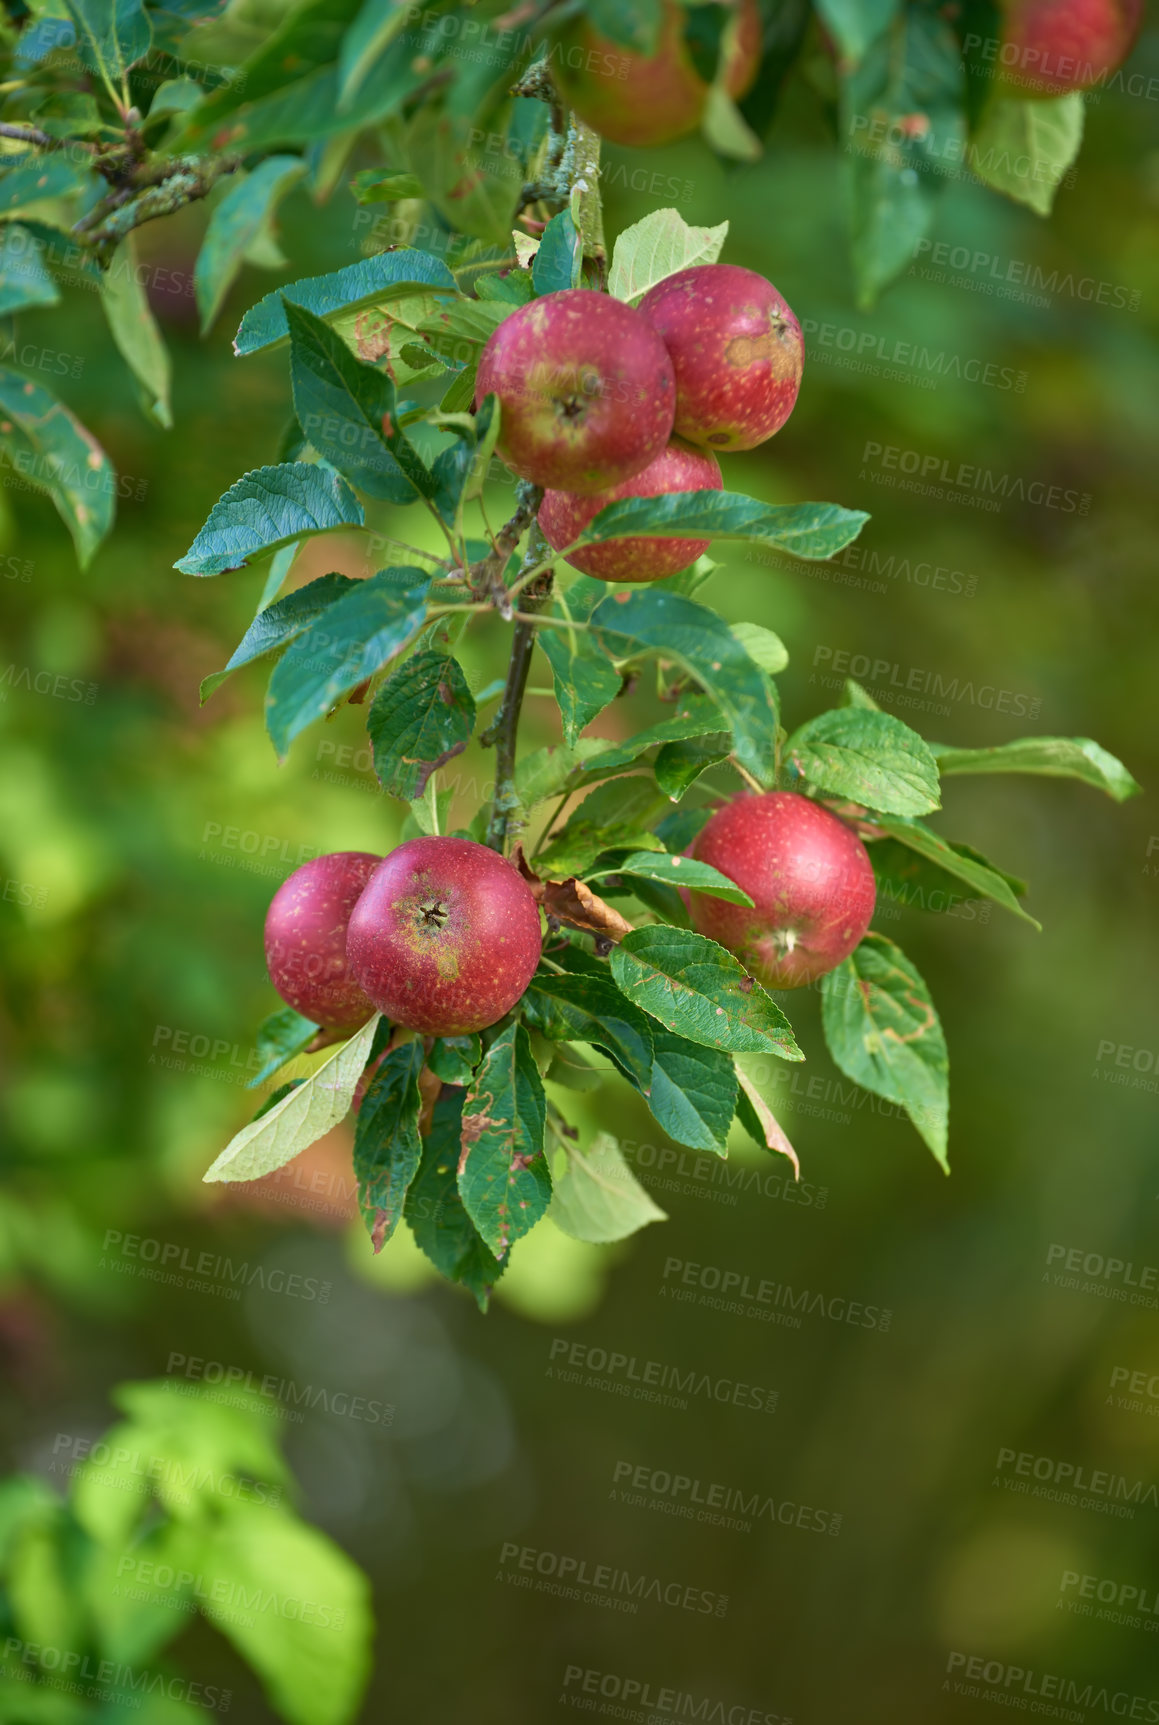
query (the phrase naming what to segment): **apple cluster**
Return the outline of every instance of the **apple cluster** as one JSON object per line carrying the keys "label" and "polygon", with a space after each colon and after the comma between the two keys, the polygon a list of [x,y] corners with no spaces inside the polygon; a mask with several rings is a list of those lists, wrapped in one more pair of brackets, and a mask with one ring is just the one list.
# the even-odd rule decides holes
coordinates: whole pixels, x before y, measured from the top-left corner
{"label": "apple cluster", "polygon": [[[723,488],[716,453],[754,449],[781,428],[794,408],[802,374],[804,343],[798,320],[775,286],[756,272],[735,265],[711,264],[682,269],[648,290],[635,308],[609,295],[583,289],[557,291],[521,307],[495,328],[480,357],[475,399],[496,394],[502,411],[498,454],[515,473],[546,490],[537,518],[547,542],[558,551],[574,543],[594,516],[614,501]],[[566,558],[572,566],[601,580],[634,583],[652,582],[685,568],[707,549],[709,540],[636,535],[577,549]]]}
{"label": "apple cluster", "polygon": [[[271,902],[264,929],[269,978],[284,1000],[307,1018],[325,1027],[353,1030],[377,1009],[392,1023],[428,1035],[461,1035],[493,1025],[519,1001],[539,963],[542,947],[539,908],[530,887],[511,862],[479,842],[455,836],[428,836],[407,840],[384,858],[361,852],[334,852],[308,861],[283,883]],[[831,812],[796,792],[739,796],[713,813],[689,853],[731,878],[754,901],[751,910],[699,891],[686,894],[694,927],[738,955],[753,976],[774,990],[801,987],[836,967],[861,941],[874,910],[875,882],[868,854],[853,830]]]}

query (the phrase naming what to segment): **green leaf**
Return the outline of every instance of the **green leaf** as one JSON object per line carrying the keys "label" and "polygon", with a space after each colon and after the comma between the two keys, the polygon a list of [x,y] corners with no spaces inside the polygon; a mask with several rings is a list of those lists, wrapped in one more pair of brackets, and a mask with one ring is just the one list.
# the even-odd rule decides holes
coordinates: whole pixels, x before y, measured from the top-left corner
{"label": "green leaf", "polygon": [[[230,1641],[259,1677],[271,1706],[290,1725],[352,1725],[371,1671],[372,1618],[369,1582],[352,1560],[326,1536],[281,1509],[262,1502],[244,1502],[240,1497],[223,1503],[204,1556],[207,1573],[227,1584],[224,1601],[215,1587],[207,1588],[199,1601],[203,1614]],[[247,1612],[228,1602],[246,1598],[262,1601],[262,1609]]]}
{"label": "green leaf", "polygon": [[551,219],[544,231],[532,265],[532,279],[536,295],[542,295],[578,287],[581,279],[583,256],[582,241],[570,211],[564,210]]}
{"label": "green leaf", "polygon": [[698,1045],[659,1027],[653,1031],[654,1056],[650,1087],[645,1094],[651,1113],[670,1138],[687,1147],[712,1151],[725,1156],[727,1141],[736,1106],[738,1080],[734,1061],[723,1052]]}
{"label": "green leaf", "polygon": [[614,1137],[600,1131],[586,1153],[568,1144],[566,1171],[556,1180],[548,1216],[566,1235],[592,1243],[607,1243],[626,1238],[650,1223],[667,1220],[667,1215],[659,1208],[633,1174]]}
{"label": "green leaf", "polygon": [[[501,136],[505,128],[500,114],[496,113],[492,124],[481,123],[480,112],[457,113],[433,94],[418,106],[407,128],[404,143],[407,163],[424,185],[428,199],[452,228],[494,245],[509,245],[520,179],[503,170],[508,164],[501,160],[499,173],[495,171],[494,157],[486,156],[487,135]],[[491,47],[493,73],[502,74],[502,54]]]}
{"label": "green leaf", "polygon": [[477,1033],[435,1038],[428,1056],[428,1064],[432,1072],[446,1084],[465,1087],[470,1084],[472,1076],[482,1057],[482,1041]]}
{"label": "green leaf", "polygon": [[727,759],[731,749],[731,738],[728,733],[718,732],[664,745],[655,758],[653,768],[658,786],[672,800],[679,800],[692,783],[711,767]]}
{"label": "green leaf", "polygon": [[[948,21],[931,10],[909,4],[881,33],[875,33],[841,78],[839,126],[846,150],[846,185],[858,303],[863,310],[871,307],[882,287],[911,263],[919,240],[928,232],[945,178],[945,163],[965,158],[965,79],[960,44]],[[916,115],[918,127],[908,126]]]}
{"label": "green leaf", "polygon": [[682,698],[678,711],[669,719],[659,721],[623,742],[610,745],[600,740],[600,750],[583,763],[583,782],[634,762],[649,749],[656,746],[720,732],[723,719],[722,711],[711,701],[695,695]]}
{"label": "green leaf", "polygon": [[454,658],[431,651],[417,653],[382,685],[368,713],[367,729],[373,749],[375,770],[386,792],[409,803],[422,796],[430,774],[463,750],[469,741],[475,723],[475,703],[461,667]]}
{"label": "green leaf", "polygon": [[822,1016],[827,1045],[839,1070],[871,1092],[905,1108],[917,1130],[947,1173],[948,1108],[948,1057],[942,1028],[923,979],[899,948],[880,935],[870,933],[849,958],[822,979]]}
{"label": "green leaf", "polygon": [[599,868],[589,873],[586,878],[591,882],[612,875],[639,878],[706,893],[734,903],[752,907],[753,901],[746,893],[727,877],[709,865],[684,856],[660,852],[643,851],[633,853],[612,865]]}
{"label": "green leaf", "polygon": [[752,130],[723,83],[718,79],[711,84],[706,97],[701,123],[702,132],[709,145],[721,155],[749,163],[759,160],[762,154],[761,141]]}
{"label": "green leaf", "polygon": [[[845,678],[840,705],[878,712],[882,710],[877,702],[861,684],[851,678]],[[936,754],[936,747],[930,745],[932,751]]]}
{"label": "green leaf", "polygon": [[201,330],[204,335],[215,321],[228,292],[241,269],[249,248],[262,232],[279,201],[306,173],[307,163],[298,156],[274,154],[258,164],[251,173],[230,182],[225,195],[214,209],[194,267],[194,291],[201,318]]}
{"label": "green leaf", "polygon": [[289,8],[279,7],[270,26],[248,38],[259,44],[227,82],[217,86],[192,116],[178,143],[182,149],[201,139],[220,137],[226,118],[234,120],[224,132],[234,146],[250,151],[255,147],[246,123],[281,97],[301,111],[308,104],[318,72],[329,72],[328,88],[332,108],[337,99],[337,68],[333,66],[346,27],[354,21],[360,0],[299,0]]}
{"label": "green leaf", "polygon": [[594,517],[574,545],[583,546],[631,536],[722,538],[764,544],[806,560],[829,559],[856,538],[869,516],[864,512],[823,503],[768,505],[742,494],[723,491],[687,491],[651,497],[631,498],[609,504]]}
{"label": "green leaf", "polygon": [[536,632],[538,643],[551,665],[556,698],[560,709],[564,739],[568,745],[574,745],[580,733],[620,692],[623,680],[604,651],[586,632],[575,637],[574,646],[566,632],[542,628]]}
{"label": "green leaf", "polygon": [[65,0],[78,32],[77,51],[81,60],[89,70],[98,73],[116,94],[127,90],[127,70],[148,53],[152,40],[152,29],[141,0]]}
{"label": "green leaf", "polygon": [[66,154],[50,156],[17,157],[19,165],[4,167],[0,157],[0,214],[5,214],[71,194],[79,189],[88,178],[71,162]]}
{"label": "green leaf", "polygon": [[423,198],[424,188],[416,176],[406,172],[390,169],[369,168],[358,172],[350,183],[355,199],[361,204]]}
{"label": "green leaf", "polygon": [[922,823],[882,817],[874,822],[885,834],[941,867],[948,874],[965,882],[980,895],[993,900],[1038,930],[1042,926],[1023,910],[1006,876],[979,859],[965,847],[955,847]]}
{"label": "green leaf", "polygon": [[[631,850],[646,848],[651,837],[647,829],[668,808],[668,800],[650,778],[640,775],[599,786],[588,795],[556,836],[536,853],[536,868],[542,875],[550,870],[556,877],[583,873],[604,850],[617,846]],[[665,848],[661,840],[655,839],[656,849]]]}
{"label": "green leaf", "polygon": [[[518,308],[508,301],[483,300],[477,301],[464,300],[440,304],[440,308],[417,322],[417,331],[431,350],[459,367],[474,368],[483,348],[496,328]],[[443,412],[452,411],[444,405]]]}
{"label": "green leaf", "polygon": [[613,296],[630,303],[636,302],[651,288],[669,276],[691,266],[717,263],[729,229],[727,221],[714,228],[689,226],[675,209],[661,209],[650,214],[621,232],[615,244],[608,276],[608,290]]}
{"label": "green leaf", "polygon": [[405,647],[423,625],[430,578],[423,570],[405,567],[381,572],[358,582],[294,640],[273,669],[266,697],[266,726],[280,758],[284,758],[294,737],[331,710],[343,696],[381,669]]}
{"label": "green leaf", "polygon": [[498,438],[500,421],[498,397],[489,393],[474,416],[466,416],[468,424],[453,427],[457,434],[456,441],[441,452],[433,466],[434,481],[433,501],[442,519],[461,533],[465,504],[481,495]]}
{"label": "green leaf", "polygon": [[1076,91],[1051,99],[992,96],[983,110],[980,123],[971,140],[969,166],[982,182],[1045,217],[1050,214],[1057,189],[1080,151],[1084,122],[1083,93]]}
{"label": "green leaf", "polygon": [[462,1152],[457,1185],[468,1215],[497,1259],[505,1259],[512,1242],[528,1232],[546,1211],[551,1195],[551,1179],[543,1149],[546,1101],[527,1030],[514,1021],[491,1044],[467,1094],[462,1114]]}
{"label": "green leaf", "polygon": [[444,261],[419,250],[401,248],[377,254],[325,275],[303,279],[270,292],[244,315],[233,346],[239,356],[282,344],[290,338],[284,301],[300,306],[321,318],[350,317],[362,309],[383,304],[432,288],[454,294],[457,288],[453,276]]}
{"label": "green leaf", "polygon": [[752,622],[738,622],[730,625],[734,637],[739,640],[751,658],[770,676],[775,676],[785,669],[790,661],[788,651],[778,635],[771,630]]}
{"label": "green leaf", "polygon": [[602,758],[603,743],[601,739],[579,738],[574,745],[550,744],[523,756],[518,765],[514,777],[514,790],[519,803],[526,810],[530,810],[545,800],[557,796],[572,783],[578,782],[586,762],[592,757]]}
{"label": "green leaf", "polygon": [[377,1067],[358,1112],[354,1147],[354,1171],[358,1184],[359,1206],[376,1254],[393,1233],[402,1214],[406,1193],[418,1170],[422,1150],[418,1126],[421,1100],[417,1079],[425,1058],[421,1040],[413,1040],[391,1050]]}
{"label": "green leaf", "polygon": [[352,1039],[338,1047],[328,1060],[271,1111],[240,1130],[203,1177],[206,1182],[254,1180],[281,1167],[340,1122],[348,1111],[367,1060],[380,1017],[376,1013]]}
{"label": "green leaf", "polygon": [[845,706],[825,712],[800,727],[785,744],[785,758],[809,784],[832,795],[846,797],[871,809],[908,817],[927,813],[940,807],[937,762],[925,741],[894,715]]}
{"label": "green leaf", "polygon": [[0,450],[4,464],[15,471],[23,481],[47,493],[72,536],[81,567],[85,569],[112,526],[117,478],[106,454],[83,424],[46,388],[19,373],[0,366]]}
{"label": "green leaf", "polygon": [[738,1060],[737,1065],[738,1090],[736,1117],[758,1146],[771,1152],[785,1155],[793,1165],[796,1177],[800,1177],[799,1159],[790,1141],[761,1092],[757,1084]]}
{"label": "green leaf", "polygon": [[[0,234],[0,316],[37,306],[56,305],[60,300],[60,294],[55,282],[44,264],[36,237],[27,229],[16,223],[7,223]],[[0,194],[5,183],[0,179]]]}
{"label": "green leaf", "polygon": [[288,1006],[272,1014],[263,1023],[257,1032],[256,1049],[262,1063],[258,1073],[247,1082],[247,1089],[256,1089],[290,1059],[302,1051],[318,1031],[319,1026]]}
{"label": "green leaf", "polygon": [[286,646],[356,584],[355,579],[336,573],[331,573],[320,577],[258,612],[224,669],[206,676],[201,685],[202,704],[237,669],[263,656]]}
{"label": "green leaf", "polygon": [[775,690],[767,675],[757,667],[723,621],[712,612],[676,594],[644,592],[615,593],[601,602],[592,614],[591,625],[599,641],[612,658],[622,659],[648,651],[676,661],[700,684],[731,726],[737,758],[764,783],[770,783],[775,773],[775,748],[778,718]]}
{"label": "green leaf", "polygon": [[462,1113],[465,1096],[463,1089],[448,1084],[435,1103],[430,1132],[424,1144],[420,1167],[406,1197],[405,1218],[419,1248],[445,1277],[470,1289],[482,1311],[487,1311],[491,1290],[505,1267],[490,1250],[467,1213],[457,1187],[457,1171],[461,1150]]}
{"label": "green leaf", "polygon": [[419,493],[429,497],[436,488],[431,473],[398,425],[394,384],[388,374],[357,359],[337,333],[313,313],[287,300],[286,313],[291,336],[291,376],[295,413],[304,435],[319,454],[368,496],[396,503],[409,503]]}
{"label": "green leaf", "polygon": [[163,337],[151,310],[146,292],[139,279],[135,236],[131,232],[117,248],[102,281],[102,300],[105,313],[115,344],[145,392],[148,413],[168,430],[173,422],[170,402],[171,362]]}
{"label": "green leaf", "polygon": [[844,58],[855,63],[862,58],[870,44],[888,28],[899,10],[900,0],[816,0],[816,10]]}
{"label": "green leaf", "polygon": [[[343,113],[350,108],[370,69],[381,52],[408,23],[413,21],[409,7],[398,5],[396,0],[364,0],[360,11],[343,35],[338,62],[339,85],[338,110]],[[423,193],[421,187],[416,191],[395,195],[421,197]]]}
{"label": "green leaf", "polygon": [[767,1051],[795,1061],[804,1058],[794,1039],[788,1020],[759,983],[749,976],[734,955],[706,937],[693,931],[656,925],[633,929],[613,950],[609,958],[613,977],[626,996],[678,1035],[705,1046],[732,1052]]}
{"label": "green leaf", "polygon": [[[965,902],[967,897],[962,880],[908,846],[891,837],[871,840],[868,849],[877,882],[878,898],[886,897],[902,904],[938,913],[951,911],[956,904]],[[968,846],[951,843],[950,848],[958,858],[988,871],[1004,882],[1016,899],[1026,892],[1026,883],[993,868],[985,858]]]}
{"label": "green leaf", "polygon": [[297,462],[259,468],[244,475],[218,500],[187,554],[173,566],[189,575],[208,576],[243,567],[253,558],[297,538],[344,527],[364,525],[363,508],[344,480],[326,469],[306,463]]}
{"label": "green leaf", "polygon": [[626,1000],[609,976],[576,974],[562,975],[541,972],[534,977],[523,1000],[525,1020],[551,1041],[587,1043],[602,1049],[643,1089],[649,1084],[653,1058],[652,1028],[646,1014]]}
{"label": "green leaf", "polygon": [[942,775],[1019,773],[1046,776],[1074,778],[1105,792],[1119,803],[1139,793],[1142,788],[1122,763],[1090,738],[1039,737],[1019,740],[992,748],[965,750],[939,745],[931,745]]}

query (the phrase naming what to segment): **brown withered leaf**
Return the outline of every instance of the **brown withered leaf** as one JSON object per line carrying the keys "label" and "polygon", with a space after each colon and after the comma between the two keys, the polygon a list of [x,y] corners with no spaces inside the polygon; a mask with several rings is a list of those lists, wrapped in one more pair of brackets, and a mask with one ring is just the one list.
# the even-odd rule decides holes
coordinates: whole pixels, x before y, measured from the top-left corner
{"label": "brown withered leaf", "polygon": [[785,1155],[792,1162],[796,1179],[800,1180],[800,1163],[794,1148],[772,1111],[753,1082],[738,1063],[737,1072],[740,1085],[752,1106],[761,1127],[767,1147],[771,1151]]}
{"label": "brown withered leaf", "polygon": [[525,856],[521,845],[517,844],[513,849],[511,860],[530,887],[533,895],[551,921],[596,936],[597,945],[619,942],[634,926],[574,875],[561,881],[543,881]]}

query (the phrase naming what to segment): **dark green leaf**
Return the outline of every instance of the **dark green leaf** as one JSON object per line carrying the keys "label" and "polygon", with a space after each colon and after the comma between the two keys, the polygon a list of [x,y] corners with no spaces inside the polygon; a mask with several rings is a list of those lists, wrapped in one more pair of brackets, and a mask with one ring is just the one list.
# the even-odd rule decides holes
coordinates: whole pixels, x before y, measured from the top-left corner
{"label": "dark green leaf", "polygon": [[351,188],[357,201],[362,204],[421,198],[425,195],[420,181],[410,173],[389,169],[370,168],[358,172],[351,182]]}
{"label": "dark green leaf", "polygon": [[919,735],[894,716],[857,707],[843,707],[824,712],[798,729],[785,744],[785,757],[808,784],[829,794],[847,798],[875,810],[908,817],[926,813],[939,808],[938,767],[930,748]]}
{"label": "dark green leaf", "polygon": [[318,1031],[319,1026],[288,1007],[271,1014],[263,1023],[257,1032],[256,1049],[262,1064],[257,1074],[248,1081],[246,1088],[251,1089],[257,1088],[286,1062],[302,1051]]}
{"label": "dark green leaf", "polygon": [[631,853],[622,860],[589,872],[586,878],[591,882],[613,874],[626,877],[637,876],[644,879],[709,894],[737,904],[753,906],[751,898],[731,880],[711,866],[688,857],[670,854],[666,851],[645,851]]}
{"label": "dark green leaf", "polygon": [[322,276],[306,278],[269,293],[245,314],[234,342],[235,353],[243,355],[284,342],[289,336],[284,300],[299,305],[323,319],[331,319],[340,314],[347,317],[364,308],[379,305],[433,288],[453,294],[456,290],[454,279],[445,262],[420,250],[400,248],[372,256]]}
{"label": "dark green leaf", "polygon": [[208,576],[245,566],[250,559],[299,537],[364,523],[363,507],[343,479],[323,467],[298,462],[260,468],[244,475],[219,499],[186,555],[173,566],[189,575]]}
{"label": "dark green leaf", "polygon": [[671,718],[660,721],[621,743],[607,744],[583,762],[579,782],[584,783],[631,764],[651,748],[671,742],[711,735],[720,736],[723,716],[719,708],[710,700],[696,696],[684,696]]}
{"label": "dark green leaf", "polygon": [[684,854],[713,813],[711,806],[681,808],[670,812],[656,825],[654,835],[671,854]]}
{"label": "dark green leaf", "polygon": [[664,745],[655,757],[653,768],[658,786],[672,800],[678,800],[703,772],[727,759],[730,753],[732,740],[728,733],[718,732]]}
{"label": "dark green leaf", "polygon": [[461,1150],[461,1119],[465,1093],[460,1087],[446,1086],[435,1104],[430,1134],[424,1144],[421,1165],[406,1197],[405,1217],[419,1247],[445,1277],[470,1289],[482,1311],[487,1311],[491,1289],[505,1267],[490,1250],[468,1215],[457,1187],[457,1171]]}
{"label": "dark green leaf", "polygon": [[117,478],[105,452],[78,419],[46,388],[19,373],[0,367],[0,458],[27,483],[47,492],[72,536],[81,567],[85,568],[112,526]]}
{"label": "dark green leaf", "polygon": [[[877,881],[878,902],[885,898],[910,906],[938,913],[951,911],[957,904],[968,902],[961,880],[927,858],[892,837],[872,841],[868,848]],[[958,844],[948,846],[958,857],[998,875],[1016,897],[1021,897],[1026,891],[1025,883],[994,869],[981,855],[969,847]]]}
{"label": "dark green leaf", "polygon": [[950,875],[965,882],[981,896],[992,899],[1038,930],[1042,926],[1023,910],[1006,876],[980,860],[966,847],[953,847],[938,834],[918,821],[906,821],[883,817],[874,822],[890,837],[938,865]]}
{"label": "dark green leaf", "polygon": [[942,1028],[923,979],[899,948],[880,935],[870,933],[850,957],[822,979],[822,1012],[826,1041],[835,1063],[849,1077],[877,1095],[904,1107],[925,1142],[947,1173],[948,1059]]}
{"label": "dark green leaf", "polygon": [[500,418],[498,398],[491,393],[483,401],[467,426],[459,426],[456,442],[443,450],[435,462],[433,470],[435,482],[433,501],[443,520],[461,531],[464,506],[481,494],[499,434]]}
{"label": "dark green leaf", "polygon": [[646,1015],[626,1000],[608,975],[557,975],[540,971],[533,979],[524,998],[523,1009],[526,1021],[552,1041],[580,1041],[600,1048],[615,1059],[618,1065],[643,1088],[648,1085],[653,1056],[651,1025]]}
{"label": "dark green leaf", "polygon": [[212,326],[230,288],[241,269],[247,251],[262,232],[279,201],[305,173],[307,165],[300,157],[274,154],[258,164],[246,177],[231,181],[223,198],[214,209],[194,267],[194,287],[203,334]]}
{"label": "dark green leaf", "polygon": [[[512,164],[501,157],[497,173],[495,159],[486,155],[487,134],[502,135],[503,117],[497,113],[494,125],[482,125],[480,112],[455,112],[432,95],[418,107],[406,131],[405,148],[408,164],[423,183],[428,199],[454,229],[496,245],[509,245],[520,178],[510,172]],[[502,73],[501,55],[492,49],[493,72]],[[509,31],[512,41],[524,32]]]}
{"label": "dark green leaf", "polygon": [[102,283],[102,299],[107,321],[117,347],[144,391],[146,411],[163,427],[170,428],[173,422],[170,401],[171,366],[170,357],[140,277],[134,234],[130,233],[116,249]]}
{"label": "dark green leaf", "polygon": [[429,576],[415,568],[382,571],[358,583],[292,642],[273,670],[266,698],[266,726],[280,757],[284,757],[293,739],[314,720],[325,715],[346,693],[382,668],[407,645],[424,622]]}
{"label": "dark green leaf", "polygon": [[[16,223],[4,224],[0,244],[0,316],[37,306],[56,305],[60,299],[59,290],[43,261],[37,240],[28,230]],[[0,195],[5,183],[0,179]]]}
{"label": "dark green leaf", "polygon": [[646,848],[649,838],[648,827],[668,808],[668,800],[650,778],[640,775],[599,786],[586,797],[558,834],[536,854],[537,870],[558,877],[583,873],[603,851],[614,846],[631,850]]}
{"label": "dark green leaf", "polygon": [[291,335],[291,377],[296,417],[308,442],[327,460],[368,496],[396,503],[410,503],[418,493],[430,497],[436,488],[432,475],[398,425],[394,384],[388,374],[357,359],[336,332],[311,312],[287,300],[286,313]]}
{"label": "dark green leaf", "polygon": [[[363,0],[360,11],[343,36],[338,60],[339,88],[338,109],[343,112],[349,109],[375,61],[385,48],[414,18],[411,9],[392,0]],[[419,197],[423,195],[421,185],[417,190],[395,195]]]}
{"label": "dark green leaf", "polygon": [[428,1056],[428,1064],[432,1072],[446,1084],[465,1087],[470,1084],[471,1078],[482,1057],[482,1041],[476,1033],[435,1038]]}
{"label": "dark green leaf", "polygon": [[461,667],[454,658],[434,652],[419,652],[387,679],[377,694],[367,717],[367,728],[374,753],[375,770],[387,793],[409,803],[422,796],[430,774],[465,748],[475,723],[475,703]]}
{"label": "dark green leaf", "polygon": [[322,576],[259,611],[224,669],[205,678],[201,685],[201,699],[203,703],[233,671],[269,653],[286,646],[327,609],[357,584],[352,578],[336,573]]}
{"label": "dark green leaf", "polygon": [[[574,744],[579,734],[620,692],[622,679],[599,644],[587,630],[564,631],[545,627],[536,631],[536,640],[551,665],[557,702],[560,708],[564,739],[570,745]],[[556,603],[555,614],[567,620],[585,622],[607,590],[604,583],[582,576],[568,588],[564,599]]]}
{"label": "dark green leaf", "polygon": [[869,515],[824,503],[769,505],[738,493],[704,490],[628,499],[610,504],[597,514],[575,543],[581,547],[641,533],[649,536],[740,540],[767,545],[806,560],[829,559],[856,538]]}
{"label": "dark green leaf", "polygon": [[354,1171],[358,1184],[359,1207],[377,1254],[393,1233],[402,1214],[407,1191],[417,1172],[422,1151],[418,1125],[421,1102],[418,1081],[424,1058],[422,1042],[416,1039],[387,1052],[375,1071],[358,1111],[354,1147]]}
{"label": "dark green leaf", "polygon": [[612,594],[597,606],[590,621],[600,643],[613,658],[622,659],[647,651],[678,662],[702,687],[731,725],[737,757],[762,783],[771,783],[775,772],[775,748],[778,719],[776,692],[767,674],[760,670],[721,619],[695,602],[673,593],[632,592]]}
{"label": "dark green leaf", "polygon": [[844,59],[852,63],[860,61],[870,44],[888,28],[899,10],[900,0],[817,0],[816,9],[823,23],[839,48]]}
{"label": "dark green leaf", "polygon": [[613,950],[609,958],[613,976],[625,995],[675,1033],[702,1045],[732,1052],[769,1051],[791,1060],[803,1059],[785,1015],[732,954],[703,935],[691,931],[657,925],[633,929]]}
{"label": "dark green leaf", "polygon": [[417,328],[424,341],[433,351],[459,367],[474,368],[484,346],[496,328],[517,308],[509,302],[460,300],[445,303],[418,323]]}
{"label": "dark green leaf", "polygon": [[992,748],[966,750],[932,744],[941,774],[1017,773],[1075,778],[1105,792],[1119,803],[1141,792],[1141,787],[1121,762],[1089,738],[1040,737],[1020,740]]}
{"label": "dark green leaf", "polygon": [[548,1217],[567,1235],[590,1243],[607,1243],[626,1238],[650,1223],[668,1219],[633,1174],[614,1137],[601,1131],[586,1152],[568,1144],[566,1169],[555,1184]]}
{"label": "dark green leaf", "polygon": [[544,295],[577,287],[580,283],[583,260],[583,244],[570,211],[565,210],[552,218],[544,231],[532,264],[532,279],[536,295]]}
{"label": "dark green leaf", "polygon": [[738,1082],[734,1062],[727,1054],[696,1044],[658,1026],[653,1032],[654,1056],[650,1088],[644,1093],[652,1114],[669,1137],[687,1147],[725,1154],[730,1127],[735,1113]]}
{"label": "dark green leaf", "polygon": [[64,154],[46,157],[20,158],[20,165],[4,169],[0,157],[0,213],[6,214],[46,200],[69,195],[81,186],[84,177]]}
{"label": "dark green leaf", "polygon": [[[309,81],[309,76],[336,59],[345,29],[353,22],[361,0],[300,0],[259,36],[259,45],[228,82],[218,87],[200,106],[182,139],[182,145],[220,130],[225,119],[289,88],[290,99],[302,102],[301,87]],[[243,130],[237,122],[229,128],[230,142],[236,142]],[[337,98],[337,71],[333,78],[333,99]]]}
{"label": "dark green leaf", "polygon": [[543,1148],[546,1100],[526,1028],[514,1021],[491,1044],[467,1094],[462,1117],[462,1152],[457,1186],[469,1216],[497,1258],[505,1258],[512,1243],[530,1230],[545,1212],[551,1195],[551,1178]]}
{"label": "dark green leaf", "polygon": [[77,49],[80,59],[89,70],[98,73],[119,94],[127,89],[127,73],[129,68],[148,53],[152,39],[151,25],[141,0],[65,0],[78,32]]}
{"label": "dark green leaf", "polygon": [[520,268],[511,268],[502,273],[482,276],[475,281],[475,293],[480,300],[511,304],[516,307],[529,303],[534,296],[533,280],[530,271]]}

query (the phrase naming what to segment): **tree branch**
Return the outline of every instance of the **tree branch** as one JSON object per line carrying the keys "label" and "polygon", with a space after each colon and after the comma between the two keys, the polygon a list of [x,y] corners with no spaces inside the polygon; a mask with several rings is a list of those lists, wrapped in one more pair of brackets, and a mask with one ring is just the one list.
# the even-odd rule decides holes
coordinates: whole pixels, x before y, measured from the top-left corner
{"label": "tree branch", "polygon": [[[515,624],[504,692],[497,718],[479,740],[485,745],[495,744],[496,752],[494,795],[485,843],[502,854],[506,847],[512,815],[519,803],[514,788],[518,726],[527,685],[535,637],[534,614],[543,608],[550,599],[552,573],[550,568],[539,574],[523,595]],[[533,530],[528,557],[533,563],[540,558],[540,531],[536,526]]]}

